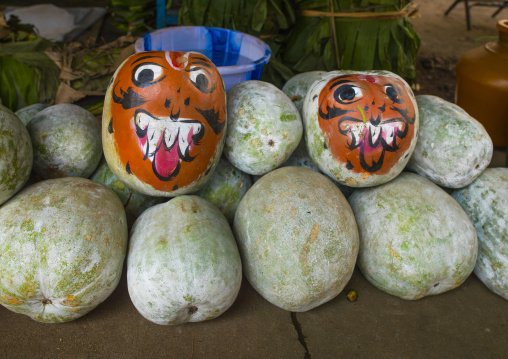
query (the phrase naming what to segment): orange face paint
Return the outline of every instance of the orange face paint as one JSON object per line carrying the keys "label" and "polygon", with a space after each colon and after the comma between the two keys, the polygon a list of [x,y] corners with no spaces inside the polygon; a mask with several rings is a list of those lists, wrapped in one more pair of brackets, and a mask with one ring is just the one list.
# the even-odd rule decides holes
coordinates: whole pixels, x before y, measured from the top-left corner
{"label": "orange face paint", "polygon": [[112,135],[116,153],[127,174],[135,176],[142,182],[151,186],[156,190],[169,192],[189,185],[210,168],[212,159],[223,136],[226,123],[226,96],[222,79],[216,68],[210,60],[201,54],[185,52],[151,51],[134,54],[128,59],[118,71],[111,84],[106,99],[110,104],[111,117],[103,119],[108,122],[108,133]]}
{"label": "orange face paint", "polygon": [[332,154],[337,161],[344,164],[347,169],[357,174],[386,174],[408,150],[415,135],[415,108],[408,92],[402,81],[394,77],[357,74],[348,74],[332,78],[322,90],[319,96],[318,123],[325,136],[325,145],[331,150]]}

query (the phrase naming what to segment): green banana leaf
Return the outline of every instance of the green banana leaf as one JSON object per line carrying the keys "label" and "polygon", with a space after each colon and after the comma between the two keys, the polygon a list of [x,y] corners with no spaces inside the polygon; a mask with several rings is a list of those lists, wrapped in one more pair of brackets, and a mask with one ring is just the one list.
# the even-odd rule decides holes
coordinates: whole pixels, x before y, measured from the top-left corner
{"label": "green banana leaf", "polygon": [[[156,6],[156,0],[110,0],[108,6],[108,11],[111,15],[112,25],[126,32],[130,32],[132,34],[139,34],[151,31],[155,28]],[[171,1],[168,1],[170,6]]]}
{"label": "green banana leaf", "polygon": [[386,12],[400,11],[412,2],[397,0],[295,0],[300,16],[289,34],[283,57],[284,63],[290,67],[295,73],[317,70],[331,71],[337,69],[369,70],[374,69],[388,70],[398,74],[410,83],[414,83],[416,79],[416,58],[420,43],[420,39],[406,16],[391,18],[378,18],[374,17],[364,18],[317,16],[305,16],[301,14],[301,10],[312,10],[328,12],[365,12],[382,14]]}
{"label": "green banana leaf", "polygon": [[5,43],[0,43],[0,99],[1,103],[14,111],[26,106],[36,103],[51,103],[55,96],[60,82],[59,77],[60,71],[58,67],[44,52],[52,43],[41,38],[37,38],[33,40]]}

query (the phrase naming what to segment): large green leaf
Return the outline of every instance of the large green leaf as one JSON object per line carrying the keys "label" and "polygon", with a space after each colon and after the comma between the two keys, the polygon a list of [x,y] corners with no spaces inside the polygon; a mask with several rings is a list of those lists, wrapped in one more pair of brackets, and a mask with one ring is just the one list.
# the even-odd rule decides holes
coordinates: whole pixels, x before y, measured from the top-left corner
{"label": "large green leaf", "polygon": [[251,26],[254,31],[260,32],[266,20],[268,9],[268,7],[267,0],[258,0],[256,4],[255,5],[253,14],[252,19],[252,24]]}
{"label": "large green leaf", "polygon": [[358,35],[356,40],[352,68],[358,70],[370,70],[374,68],[374,64],[376,51],[376,45],[378,38],[379,31],[381,26],[378,22],[370,21],[361,23],[361,27],[358,32]]}
{"label": "large green leaf", "polygon": [[0,73],[2,77],[1,87],[1,91],[2,102],[14,111],[22,107],[39,102],[50,103],[54,98],[60,82],[59,78],[60,70],[57,66],[43,51],[53,43],[41,38],[30,41],[26,41],[7,43],[0,43],[0,56],[2,59],[2,64],[0,67]]}
{"label": "large green leaf", "polygon": [[[335,34],[328,33],[324,30],[330,25],[330,16],[318,16],[300,15],[296,25],[292,26],[284,52],[284,59],[287,65],[296,72],[316,70],[347,69],[361,70],[382,69],[393,71],[403,77],[410,82],[414,82],[416,75],[416,56],[420,45],[420,41],[409,20],[401,13],[399,18],[378,18],[374,17],[360,18],[336,17],[334,21],[335,25]],[[410,1],[380,0],[334,0],[295,0],[296,5],[299,10],[315,10],[325,12],[373,12],[381,14],[387,11],[398,11],[405,7]],[[335,42],[338,46],[339,62],[335,53]]]}
{"label": "large green leaf", "polygon": [[3,105],[9,108],[13,111],[16,111],[21,108],[38,102],[39,98],[36,89],[34,75],[32,68],[15,59],[6,55],[2,55],[0,58],[0,97]]}

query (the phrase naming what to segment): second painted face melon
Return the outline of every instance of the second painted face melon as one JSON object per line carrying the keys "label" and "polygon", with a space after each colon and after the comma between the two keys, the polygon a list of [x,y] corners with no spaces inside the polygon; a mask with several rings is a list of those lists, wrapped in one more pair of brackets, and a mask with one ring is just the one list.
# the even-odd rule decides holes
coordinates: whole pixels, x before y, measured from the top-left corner
{"label": "second painted face melon", "polygon": [[222,79],[217,69],[209,59],[201,54],[190,52],[149,51],[135,54],[130,57],[118,68],[111,81],[105,99],[102,134],[105,157],[111,169],[123,183],[141,193],[154,196],[173,196],[198,190],[207,180],[212,173],[221,155],[225,137],[226,123],[226,95]]}
{"label": "second painted face melon", "polygon": [[419,122],[418,110],[414,95],[408,84],[396,74],[386,71],[369,71],[363,72],[341,71],[333,71],[323,76],[311,86],[307,93],[303,107],[303,116],[308,153],[322,171],[340,183],[353,187],[365,187],[378,185],[389,181],[397,176],[402,171],[409,159],[416,144]]}

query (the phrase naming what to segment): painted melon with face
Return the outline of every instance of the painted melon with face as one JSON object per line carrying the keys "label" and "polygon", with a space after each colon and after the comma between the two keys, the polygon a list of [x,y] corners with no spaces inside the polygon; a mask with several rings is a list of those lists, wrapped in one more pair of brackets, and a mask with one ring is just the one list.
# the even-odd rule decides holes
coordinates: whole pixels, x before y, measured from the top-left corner
{"label": "painted melon with face", "polygon": [[402,171],[409,159],[416,144],[419,122],[418,110],[414,95],[408,84],[396,74],[386,71],[333,71],[324,75],[309,88],[303,107],[303,116],[307,148],[310,156],[320,169],[340,183],[353,187],[365,187],[378,185],[389,181],[397,176]]}
{"label": "painted melon with face", "polygon": [[212,173],[220,157],[224,143],[226,126],[226,95],[222,79],[216,67],[207,57],[198,53],[188,52],[150,51],[135,54],[128,58],[116,71],[107,90],[103,115],[102,136],[105,157],[110,168],[120,180],[133,189],[143,194],[155,196],[174,196],[198,190],[207,180]]}

